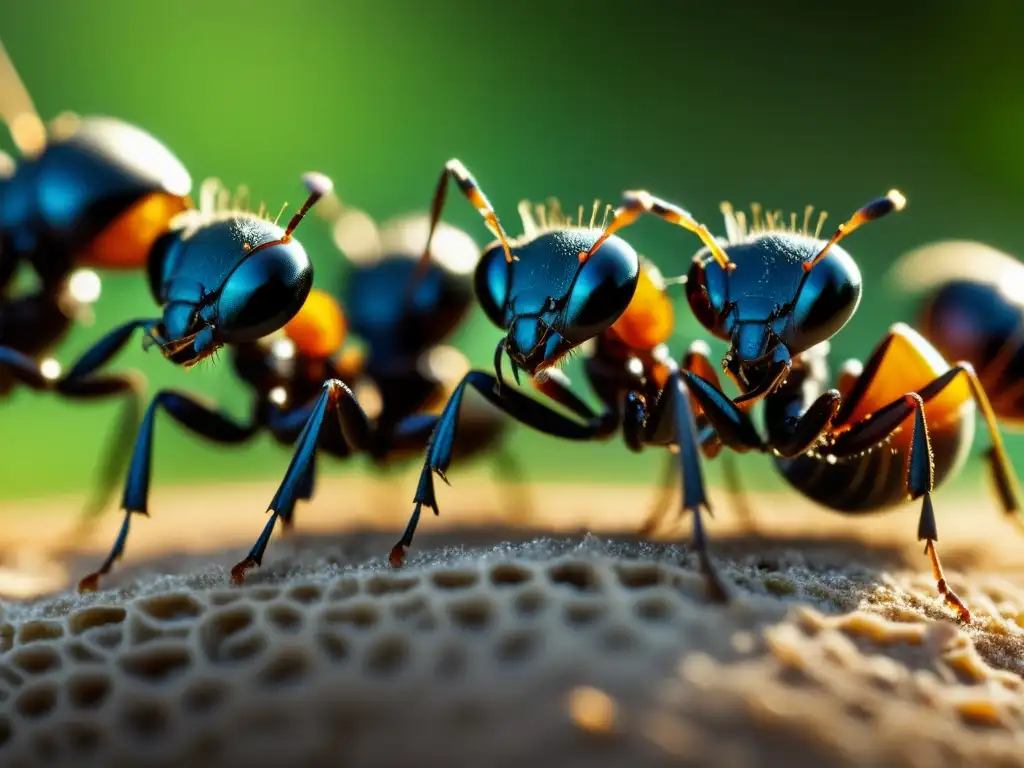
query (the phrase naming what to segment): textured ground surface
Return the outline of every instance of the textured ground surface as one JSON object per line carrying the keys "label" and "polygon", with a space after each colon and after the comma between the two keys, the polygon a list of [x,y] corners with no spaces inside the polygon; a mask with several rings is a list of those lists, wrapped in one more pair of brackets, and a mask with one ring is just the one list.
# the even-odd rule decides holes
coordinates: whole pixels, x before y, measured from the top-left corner
{"label": "textured ground surface", "polygon": [[[535,489],[534,519],[556,524],[554,533],[479,527],[500,517],[492,486],[462,480],[442,497],[443,516],[424,520],[419,546],[401,573],[382,564],[404,508],[387,487],[350,482],[322,488],[324,502],[300,511],[299,534],[273,543],[264,566],[241,590],[227,585],[227,571],[258,531],[270,489],[222,488],[186,495],[169,490],[154,495],[152,519],[137,521],[128,558],[105,592],[81,598],[60,590],[95,562],[97,553],[63,553],[54,561],[43,559],[41,540],[67,542],[67,521],[49,507],[25,506],[5,533],[0,589],[13,593],[58,589],[54,594],[5,605],[0,620],[0,765],[278,765],[617,766],[622,765],[811,766],[1024,765],[1024,555],[1024,538],[986,506],[942,499],[940,532],[948,578],[976,613],[972,626],[958,626],[937,597],[916,533],[914,509],[856,523],[811,510],[789,497],[755,499],[756,535],[741,531],[725,505],[709,526],[718,561],[737,595],[726,609],[706,604],[691,555],[666,532],[662,542],[645,543],[607,533],[637,523],[651,497],[647,489]],[[110,517],[88,539],[95,548],[108,541],[118,521]],[[354,509],[371,505],[396,512],[369,520]],[[342,528],[373,525],[393,532],[337,533]]]}

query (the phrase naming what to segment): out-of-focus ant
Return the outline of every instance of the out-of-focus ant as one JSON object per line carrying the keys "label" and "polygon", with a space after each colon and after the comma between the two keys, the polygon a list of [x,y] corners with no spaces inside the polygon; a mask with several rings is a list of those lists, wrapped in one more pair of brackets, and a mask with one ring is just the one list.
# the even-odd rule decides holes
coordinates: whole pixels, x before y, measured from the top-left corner
{"label": "out-of-focus ant", "polygon": [[914,325],[946,359],[963,360],[972,365],[991,400],[992,409],[1001,422],[1014,428],[1024,427],[1024,262],[983,243],[967,241],[945,241],[924,246],[907,254],[898,261],[893,271],[897,290],[913,294],[919,299]]}
{"label": "out-of-focus ant", "polygon": [[[0,397],[20,386],[73,399],[125,398],[125,408],[107,454],[101,482],[87,512],[91,514],[104,507],[117,482],[140,410],[143,381],[136,375],[92,375],[64,374],[51,353],[77,321],[89,316],[89,306],[100,296],[100,279],[92,269],[142,270],[152,244],[168,227],[171,218],[190,207],[191,177],[178,159],[159,141],[139,128],[111,118],[63,115],[46,128],[4,48],[0,43],[0,116],[6,123],[21,157],[16,162],[0,152]],[[15,292],[15,279],[22,266],[35,273],[36,288]]]}

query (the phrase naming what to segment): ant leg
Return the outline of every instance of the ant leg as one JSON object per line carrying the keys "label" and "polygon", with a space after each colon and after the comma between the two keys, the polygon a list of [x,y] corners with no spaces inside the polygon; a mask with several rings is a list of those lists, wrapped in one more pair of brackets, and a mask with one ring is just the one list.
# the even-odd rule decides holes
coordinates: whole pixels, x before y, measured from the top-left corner
{"label": "ant leg", "polygon": [[430,436],[437,424],[440,418],[437,414],[429,413],[417,413],[402,419],[391,431],[386,441],[380,445],[380,453],[384,455],[396,452],[423,451],[429,443]]}
{"label": "ant leg", "polygon": [[[151,335],[160,322],[158,320],[132,320],[117,327],[99,339],[96,343],[80,356],[76,363],[61,377],[60,382],[78,382],[90,376],[104,366],[127,345],[135,331],[141,329]],[[146,342],[153,340],[148,336],[143,339],[143,348],[146,348]]]}
{"label": "ant leg", "polygon": [[[721,457],[723,482],[730,498],[732,509],[748,532],[756,533],[756,526],[753,511],[743,488],[734,454],[726,451]],[[668,512],[675,490],[677,462],[674,456],[670,454],[667,458],[659,485],[659,493],[646,519],[637,530],[637,535],[646,538],[652,537]],[[721,444],[712,430],[706,430],[701,441],[702,450],[710,443],[716,446],[720,450]],[[713,457],[704,449],[705,456]],[[712,437],[713,441],[705,438]]]}
{"label": "ant leg", "polygon": [[462,400],[467,387],[472,387],[500,409],[522,423],[547,434],[565,439],[582,441],[596,439],[603,435],[608,421],[607,414],[593,412],[581,400],[566,389],[562,379],[550,376],[545,379],[545,394],[555,393],[566,402],[576,401],[581,409],[587,409],[582,423],[569,419],[540,402],[524,395],[511,387],[503,387],[498,395],[498,380],[491,374],[480,371],[469,371],[453,391],[430,439],[426,457],[414,498],[414,510],[402,536],[392,549],[388,559],[393,568],[403,565],[406,551],[411,544],[424,506],[434,510],[435,515],[439,513],[433,481],[435,473],[447,483],[446,472],[450,464]]}
{"label": "ant leg", "polygon": [[328,411],[334,411],[345,441],[356,451],[370,452],[373,431],[368,419],[350,389],[338,379],[330,379],[324,383],[321,393],[309,410],[309,415],[296,442],[296,447],[284,477],[268,508],[269,520],[247,556],[232,568],[231,577],[233,584],[243,584],[247,570],[260,566],[278,518],[282,519],[284,525],[289,525],[296,501],[301,498],[303,490],[310,488],[314,456],[324,419]]}
{"label": "ant leg", "polygon": [[749,450],[764,450],[765,446],[749,414],[730,399],[717,387],[699,375],[686,370],[682,370],[677,373],[685,380],[687,391],[693,395],[723,444],[739,452],[745,452]]}
{"label": "ant leg", "polygon": [[18,381],[34,390],[40,391],[48,389],[52,386],[52,380],[46,377],[41,369],[38,361],[14,349],[7,347],[0,347],[0,369]]}
{"label": "ant leg", "polygon": [[732,502],[733,510],[740,521],[745,532],[755,537],[759,534],[753,510],[744,488],[735,456],[731,453],[726,453],[722,458],[722,470],[723,482]]}
{"label": "ant leg", "polygon": [[[748,531],[754,531],[756,527],[752,508],[743,489],[738,470],[736,458],[732,453],[728,452],[721,456],[723,481],[730,498],[732,509]],[[710,357],[711,351],[707,343],[701,340],[695,340],[690,346],[684,358],[682,368],[698,375],[710,383],[721,392],[720,380]],[[722,445],[713,429],[709,427],[710,434],[702,434],[701,446],[704,454],[713,459],[721,450]],[[697,415],[698,423],[706,420],[702,408]],[[699,406],[694,397],[693,402]]]}
{"label": "ant leg", "polygon": [[[677,462],[674,457],[668,456],[659,485],[660,490],[646,519],[637,530],[637,534],[642,537],[651,537],[668,512],[674,494]],[[721,389],[720,382],[715,368],[710,359],[710,349],[705,342],[698,340],[692,343],[683,359],[682,368],[698,375],[705,379],[717,389]],[[713,458],[721,451],[722,445],[713,427],[708,424],[699,403],[691,393],[691,404],[700,435],[701,449],[705,456]],[[628,444],[632,450],[639,450],[642,443],[642,431],[632,434],[628,427],[624,429]],[[732,469],[733,457],[728,454],[722,458]],[[744,504],[744,517],[749,516],[749,508]],[[626,424],[636,423],[629,419]],[[629,403],[627,407],[635,407]]]}
{"label": "ant leg", "polygon": [[[296,497],[297,501],[310,501],[313,497],[315,490],[316,478],[317,457],[315,453],[310,456],[308,465],[303,476],[300,480],[297,489]],[[291,529],[294,523],[294,519],[293,514],[282,518],[282,525],[285,532]]]}
{"label": "ant leg", "polygon": [[918,393],[910,393],[875,412],[870,419],[860,422],[838,437],[830,452],[838,456],[850,455],[880,444],[913,413],[914,421],[906,483],[911,499],[923,499],[918,528],[918,540],[926,541],[925,554],[929,555],[938,590],[947,604],[956,610],[960,619],[966,623],[971,621],[970,611],[960,597],[947,585],[935,543],[938,538],[937,528],[931,496],[934,486],[934,459],[925,414],[924,389],[932,390],[928,393],[930,399],[951,383],[961,371],[953,368]]}
{"label": "ant leg", "polygon": [[[507,446],[507,435],[510,425],[508,417],[489,403],[485,404],[472,401],[462,407],[460,419],[460,431],[453,444],[452,459],[454,463],[467,460],[472,456],[486,451],[491,474],[496,483],[512,485],[512,492],[500,494],[503,518],[513,525],[524,526],[532,516],[533,505],[525,485],[525,474],[519,460]],[[557,387],[545,381],[532,380],[537,389],[558,402],[568,401],[566,395],[575,398],[567,378],[557,372],[560,378]],[[568,406],[583,419],[589,418],[590,410],[581,411],[572,407],[571,402]],[[587,407],[577,398],[577,406]]]}
{"label": "ant leg", "polygon": [[[55,377],[47,376],[35,359],[8,347],[0,347],[0,369],[5,370],[24,384],[35,390],[46,390],[55,389],[68,395],[75,394],[68,390],[79,385],[102,367],[126,346],[136,329],[143,329],[149,332],[159,324],[156,320],[134,320],[123,324],[110,331],[85,352],[67,372]],[[102,396],[102,391],[92,395],[86,393],[81,396]]]}
{"label": "ant leg", "polygon": [[119,326],[103,337],[80,357],[67,373],[58,377],[47,376],[37,361],[12,349],[0,348],[0,369],[5,369],[19,381],[37,391],[54,391],[63,396],[76,399],[95,399],[118,396],[126,396],[124,408],[104,451],[100,479],[82,514],[76,537],[86,532],[89,520],[106,508],[127,460],[129,447],[138,425],[141,406],[142,378],[132,374],[96,375],[97,371],[126,346],[135,330],[141,328],[149,330],[157,324],[154,320],[134,320]]}
{"label": "ant leg", "polygon": [[505,516],[514,526],[525,527],[534,517],[534,506],[532,498],[527,487],[526,475],[520,462],[513,452],[503,444],[496,447],[492,452],[492,467],[495,478],[500,482],[504,481],[510,483],[515,487],[515,491],[508,497],[510,502],[505,511]]}
{"label": "ant leg", "polygon": [[238,444],[246,441],[255,435],[259,428],[257,424],[241,425],[199,402],[191,395],[171,390],[162,390],[156,394],[145,413],[135,441],[122,501],[124,520],[111,551],[98,570],[83,578],[79,583],[79,592],[97,591],[100,577],[109,573],[115,561],[122,556],[129,532],[132,514],[148,515],[148,497],[151,469],[152,445],[156,413],[161,408],[189,431],[221,444]]}
{"label": "ant leg", "polygon": [[[636,429],[637,422],[642,418],[645,444],[677,445],[678,449],[677,459],[682,475],[682,512],[691,512],[693,523],[692,541],[699,559],[709,598],[717,602],[727,602],[728,594],[709,556],[701,511],[712,512],[705,491],[697,428],[691,405],[686,373],[675,369],[670,375],[660,398],[648,414],[643,402],[637,397],[627,409],[626,419],[635,423],[629,429]],[[718,407],[702,403],[706,410]]]}
{"label": "ant leg", "polygon": [[988,431],[991,447],[985,454],[1004,512],[1007,516],[1011,516],[1018,527],[1024,528],[1024,521],[1021,517],[1022,507],[1019,481],[1006,453],[998,425],[997,418],[985,391],[972,366],[966,362],[960,362],[952,369],[961,371],[968,379],[972,394],[980,409]]}
{"label": "ant leg", "polygon": [[986,395],[973,369],[968,363],[960,362],[915,393],[911,393],[881,408],[837,437],[829,451],[838,456],[852,455],[879,444],[901,425],[912,412],[916,413],[907,486],[913,498],[924,497],[917,538],[926,541],[926,552],[931,560],[939,591],[965,622],[970,620],[970,612],[960,599],[946,585],[936,547],[937,531],[931,499],[933,484],[932,454],[923,407],[945,390],[961,375],[966,377],[973,397],[983,414],[993,445],[986,455],[995,478],[1000,500],[1007,514],[1017,515],[1020,510],[1019,483],[1006,455],[996,421]]}
{"label": "ant leg", "polygon": [[98,399],[117,396],[126,398],[116,428],[109,438],[105,451],[99,483],[82,516],[83,523],[106,508],[129,458],[133,438],[140,430],[145,379],[134,373],[100,375],[96,373],[127,345],[135,331],[141,328],[149,331],[156,325],[155,321],[135,320],[124,324],[114,329],[85,352],[67,372],[52,383],[53,389],[62,396],[71,399]]}
{"label": "ant leg", "polygon": [[[991,446],[985,455],[995,482],[997,493],[1005,514],[1013,517],[1017,525],[1024,525],[1020,518],[1022,506],[1019,481],[1007,456],[994,412],[972,366],[966,362],[960,362],[919,390],[920,397],[927,403],[940,394],[960,376],[967,377],[971,395],[981,410],[989,435]],[[829,451],[840,457],[865,450],[890,434],[911,414],[905,397],[881,408],[836,438]]]}
{"label": "ant leg", "polygon": [[607,409],[598,414],[581,398],[571,388],[571,381],[562,371],[555,369],[547,369],[540,375],[532,379],[533,387],[548,398],[574,413],[594,428],[595,432],[592,439],[602,439],[611,436],[618,428],[621,418],[612,409]]}
{"label": "ant leg", "polygon": [[654,535],[667,513],[674,495],[677,479],[677,458],[670,453],[665,461],[662,475],[659,485],[659,491],[651,510],[637,531],[637,535],[644,538],[649,538]]}
{"label": "ant leg", "polygon": [[733,270],[735,266],[723,249],[704,224],[697,222],[690,213],[675,205],[656,197],[643,190],[625,191],[622,201],[602,234],[588,250],[580,254],[579,258],[582,263],[592,256],[610,236],[633,223],[643,214],[651,214],[684,228],[696,234],[704,245],[708,248],[716,261],[723,270]]}
{"label": "ant leg", "polygon": [[139,374],[130,372],[123,374],[97,375],[77,380],[61,379],[56,384],[56,389],[64,396],[70,399],[99,399],[121,395],[123,403],[105,448],[101,454],[99,480],[80,517],[78,536],[87,533],[91,521],[108,507],[123,472],[128,463],[134,438],[141,425],[145,379]]}
{"label": "ant leg", "polygon": [[[830,429],[843,405],[842,395],[838,389],[826,389],[829,377],[824,351],[819,356],[805,353],[772,397],[765,402],[765,420],[769,443],[780,456],[791,458],[804,454],[822,438]],[[849,390],[850,382],[843,382]]]}

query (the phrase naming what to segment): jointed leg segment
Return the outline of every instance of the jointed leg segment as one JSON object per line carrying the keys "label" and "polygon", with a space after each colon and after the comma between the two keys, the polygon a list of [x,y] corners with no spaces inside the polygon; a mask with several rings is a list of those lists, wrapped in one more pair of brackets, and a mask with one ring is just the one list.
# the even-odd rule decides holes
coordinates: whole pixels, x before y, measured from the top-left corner
{"label": "jointed leg segment", "polygon": [[678,448],[678,459],[682,476],[682,511],[691,513],[693,522],[692,543],[698,556],[709,598],[717,602],[727,602],[728,593],[711,560],[703,525],[702,512],[706,511],[710,516],[711,510],[706,494],[698,435],[687,385],[689,379],[684,371],[674,370],[670,375],[660,398],[644,417],[645,425],[644,431],[645,441],[650,444],[675,444]]}
{"label": "jointed leg segment", "polygon": [[237,584],[243,584],[247,570],[260,565],[278,518],[287,526],[290,522],[296,501],[311,491],[315,452],[324,420],[328,411],[335,411],[345,441],[357,451],[369,451],[372,443],[372,429],[368,419],[349,388],[341,380],[331,379],[324,383],[320,396],[309,411],[309,415],[297,440],[294,454],[283,479],[268,508],[270,517],[247,557],[232,568],[232,581]]}
{"label": "jointed leg segment", "polygon": [[99,586],[100,577],[110,572],[115,561],[121,557],[129,532],[132,514],[148,515],[148,497],[151,469],[152,442],[157,411],[161,408],[190,431],[222,444],[238,444],[251,438],[259,430],[256,424],[241,425],[201,403],[188,394],[171,390],[163,390],[154,397],[144,416],[136,438],[122,501],[124,520],[111,551],[98,570],[83,578],[79,584],[79,591],[95,591]]}
{"label": "jointed leg segment", "polygon": [[450,464],[462,400],[467,387],[472,387],[496,406],[520,422],[544,433],[570,440],[594,440],[604,432],[607,416],[594,412],[568,390],[567,381],[562,377],[553,377],[546,380],[544,392],[560,403],[575,403],[583,421],[574,421],[510,387],[503,387],[498,394],[497,380],[493,375],[480,371],[470,371],[453,391],[438,421],[427,450],[427,455],[414,498],[414,510],[399,542],[392,549],[388,560],[394,568],[404,564],[405,554],[413,539],[424,506],[439,512],[434,487],[434,473],[447,482],[445,474]]}
{"label": "jointed leg segment", "polygon": [[993,446],[987,455],[992,471],[996,478],[1001,502],[1006,513],[1017,515],[1021,507],[1017,479],[1006,456],[995,419],[983,389],[969,364],[960,362],[915,393],[911,393],[875,411],[869,419],[861,421],[837,437],[828,450],[837,457],[852,455],[876,446],[887,438],[913,413],[914,421],[907,478],[908,491],[911,499],[923,498],[917,538],[926,541],[925,552],[930,558],[940,594],[965,622],[971,621],[971,613],[959,596],[949,588],[944,576],[936,546],[938,535],[931,495],[934,485],[933,455],[925,414],[925,405],[940,394],[960,376],[967,376],[974,397],[988,428]]}

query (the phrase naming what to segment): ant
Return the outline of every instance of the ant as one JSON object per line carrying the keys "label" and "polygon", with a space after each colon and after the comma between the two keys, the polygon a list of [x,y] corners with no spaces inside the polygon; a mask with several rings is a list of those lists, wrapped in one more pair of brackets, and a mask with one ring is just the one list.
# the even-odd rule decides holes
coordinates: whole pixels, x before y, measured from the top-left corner
{"label": "ant", "polygon": [[[107,456],[102,480],[85,513],[90,516],[105,507],[126,457],[120,455],[131,437],[124,433],[137,423],[143,382],[137,375],[86,377],[62,373],[60,363],[48,356],[76,322],[89,318],[89,306],[99,298],[102,283],[92,268],[124,270],[140,269],[153,242],[167,228],[172,217],[190,208],[191,178],[181,162],[157,139],[135,126],[107,117],[80,118],[66,113],[45,127],[5,48],[0,42],[0,113],[21,156],[17,162],[0,152],[0,396],[8,395],[18,386],[53,392],[71,399],[128,398]],[[15,295],[14,280],[23,265],[34,272],[38,287]]]}
{"label": "ant", "polygon": [[[808,208],[802,229],[771,212],[763,225],[756,207],[750,232],[743,216],[724,204],[728,238],[722,243],[686,211],[644,191],[627,192],[605,229],[562,228],[510,241],[478,184],[458,160],[448,162],[440,180],[434,210],[438,219],[449,177],[484,217],[498,241],[484,253],[477,270],[477,295],[491,319],[507,332],[495,352],[495,376],[472,370],[450,398],[428,450],[409,525],[390,555],[391,565],[401,565],[424,505],[437,510],[432,474],[445,478],[463,390],[470,385],[521,421],[549,434],[584,441],[608,435],[620,414],[627,445],[637,450],[645,444],[675,444],[682,473],[683,510],[693,513],[693,540],[711,599],[724,602],[729,597],[709,558],[700,510],[710,511],[704,488],[696,413],[701,413],[726,448],[771,453],[782,475],[803,494],[841,513],[880,511],[911,498],[923,500],[918,535],[925,542],[940,593],[965,622],[971,619],[965,603],[946,585],[936,547],[937,532],[931,494],[935,486],[957,469],[973,437],[974,400],[982,411],[993,447],[988,456],[1005,512],[1020,512],[1019,493],[987,396],[969,363],[949,366],[925,339],[905,326],[895,325],[863,366],[847,363],[836,388],[821,392],[829,378],[824,364],[825,343],[845,326],[860,303],[860,269],[838,242],[867,222],[905,208],[905,198],[895,190],[859,209],[825,241],[807,231]],[[713,335],[731,343],[721,365],[742,394],[732,400],[724,394],[708,356],[692,346],[682,368],[669,361],[665,383],[653,401],[637,388],[626,392],[620,411],[593,412],[550,370],[565,354],[646,305],[642,297],[634,309],[640,268],[635,252],[615,233],[648,213],[696,233],[703,243],[686,276],[687,301],[698,320]],[[516,376],[522,368],[540,391],[580,418],[572,420],[502,384],[501,361],[507,353]],[[748,411],[763,399],[767,440],[763,440]]]}
{"label": "ant", "polygon": [[[205,184],[198,209],[176,218],[170,230],[158,238],[149,252],[147,266],[150,288],[161,311],[159,318],[131,320],[111,331],[88,350],[68,375],[79,379],[89,377],[128,344],[136,331],[144,331],[143,349],[156,345],[170,362],[188,368],[212,357],[220,348],[252,343],[281,329],[297,314],[311,293],[314,267],[294,232],[308,212],[331,187],[330,179],[313,172],[302,178],[310,194],[284,229],[265,217],[262,209],[256,213],[242,209],[237,199],[214,195],[212,185]],[[133,513],[147,515],[153,433],[157,414],[161,409],[187,429],[222,444],[248,441],[262,426],[255,420],[243,424],[207,406],[188,393],[167,389],[156,392],[144,414],[135,440],[122,501],[124,520],[112,549],[100,568],[80,581],[79,591],[94,591],[124,550]],[[269,426],[272,432],[279,425],[272,422]]]}
{"label": "ant", "polygon": [[[581,211],[575,220],[541,209],[539,227],[525,202],[519,205],[525,233],[510,240],[480,186],[458,159],[447,162],[433,197],[431,231],[438,227],[450,179],[481,214],[496,240],[484,250],[475,272],[476,297],[490,320],[506,332],[494,351],[494,375],[477,369],[466,374],[450,396],[432,437],[414,500],[414,511],[405,532],[388,557],[392,567],[402,566],[424,506],[438,510],[432,475],[446,476],[457,431],[462,399],[467,388],[472,388],[515,419],[544,433],[570,440],[604,440],[621,428],[627,447],[638,452],[648,445],[678,446],[675,462],[682,471],[683,507],[694,512],[694,541],[710,591],[723,601],[726,594],[708,555],[700,510],[708,507],[698,454],[715,454],[717,436],[698,422],[681,368],[669,355],[666,343],[673,329],[672,307],[664,293],[665,283],[653,265],[613,232],[622,225],[623,209],[618,209],[608,226],[595,225],[596,206],[587,224]],[[594,349],[585,362],[587,374],[604,407],[598,413],[573,392],[569,379],[556,366],[589,342]],[[685,211],[645,195],[647,209],[697,234],[702,241],[721,252],[708,230]],[[507,355],[517,384],[524,373],[535,389],[571,414],[571,418],[505,384],[501,365]],[[688,354],[687,360],[700,367],[704,358]],[[430,259],[429,249],[421,257],[424,262]]]}
{"label": "ant", "polygon": [[[615,426],[623,422],[621,404],[630,392],[641,393],[646,402],[654,403],[666,385],[672,368],[668,341],[675,328],[675,310],[667,288],[686,281],[675,278],[665,278],[654,263],[638,255],[639,271],[635,292],[626,310],[605,330],[577,349],[582,349],[584,372],[591,388],[609,414],[609,423]],[[565,213],[557,199],[551,198],[546,205],[520,201],[518,211],[524,230],[523,239],[532,239],[546,231],[589,228],[603,231],[613,206],[605,206],[602,221],[598,224],[599,201],[594,201],[587,220],[585,207],[579,206],[574,219]],[[661,485],[662,491],[638,532],[642,536],[652,536],[670,504],[678,472],[678,460],[669,453]],[[749,527],[753,527],[752,515],[744,500],[732,454],[722,456],[725,484],[736,510]],[[722,445],[702,414],[697,409],[695,419],[702,453],[710,458],[720,455]],[[688,350],[683,361],[683,368],[693,368],[708,354],[705,342],[697,341]],[[627,434],[627,446],[638,452],[643,446]],[[559,369],[548,369],[546,376],[561,375]],[[615,427],[600,436],[611,437]],[[460,429],[464,417],[460,415]]]}
{"label": "ant", "polygon": [[[846,361],[829,390],[828,341],[851,319],[861,299],[861,275],[854,259],[837,243],[862,225],[904,208],[906,200],[896,189],[862,207],[826,241],[808,232],[809,208],[805,210],[803,229],[797,230],[795,214],[767,213],[762,225],[759,205],[752,208],[753,227],[748,231],[744,215],[722,205],[728,237],[718,248],[708,246],[697,253],[687,275],[686,290],[691,311],[711,334],[731,344],[721,364],[742,395],[730,401],[715,378],[692,369],[683,373],[692,394],[726,448],[771,453],[781,475],[802,494],[834,511],[850,514],[884,511],[909,500],[922,500],[917,539],[925,541],[938,591],[963,622],[972,621],[967,605],[946,583],[936,545],[938,534],[931,494],[938,485],[961,469],[973,442],[976,407],[981,413],[992,445],[985,455],[1003,511],[1020,524],[1020,485],[1007,456],[993,409],[984,387],[969,360],[949,364],[928,339],[901,322],[893,325],[865,362]],[[642,192],[627,196],[608,232],[626,225],[651,204]],[[762,439],[750,416],[750,406],[763,399],[766,439]]]}
{"label": "ant", "polygon": [[924,246],[909,253],[899,260],[894,271],[900,290],[923,293],[914,324],[945,358],[966,360],[976,369],[978,378],[992,398],[992,409],[1001,422],[1018,427],[1024,426],[1024,276],[1024,262],[984,244],[967,241],[945,241]]}
{"label": "ant", "polygon": [[[309,419],[317,419],[295,452],[296,457],[271,508],[271,518],[247,557],[231,570],[234,583],[243,583],[247,569],[260,565],[278,516],[286,528],[291,527],[294,502],[312,497],[317,449],[344,460],[361,450],[380,468],[421,454],[437,421],[436,407],[444,402],[452,386],[470,366],[460,352],[441,343],[465,320],[474,295],[470,276],[480,251],[468,234],[448,225],[437,231],[427,268],[419,271],[421,250],[429,228],[426,215],[410,215],[379,225],[363,211],[342,205],[333,192],[322,199],[317,212],[330,223],[335,242],[351,263],[342,303],[326,292],[313,289],[298,313],[276,335],[233,347],[234,370],[256,391],[256,422],[269,428],[280,443],[294,446]],[[472,409],[454,452],[459,459],[493,448],[506,435],[508,422],[491,407]],[[342,419],[323,422],[323,408],[332,404],[318,395],[334,391],[334,382],[342,382],[364,409],[341,410]],[[519,473],[513,458],[501,449],[494,452],[500,469]],[[364,353],[345,345],[349,329],[364,342]],[[351,442],[345,435],[358,434],[363,442]],[[302,474],[302,483],[293,482],[297,472]]]}

